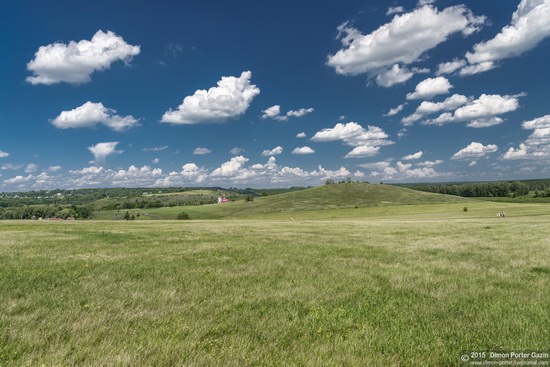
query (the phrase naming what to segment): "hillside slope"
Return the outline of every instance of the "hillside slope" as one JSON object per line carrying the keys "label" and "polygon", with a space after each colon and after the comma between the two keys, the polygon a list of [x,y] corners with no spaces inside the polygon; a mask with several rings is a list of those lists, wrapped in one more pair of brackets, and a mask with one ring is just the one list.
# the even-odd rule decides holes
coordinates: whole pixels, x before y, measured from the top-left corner
{"label": "hillside slope", "polygon": [[360,208],[388,206],[428,204],[455,203],[467,202],[467,199],[452,196],[429,193],[395,186],[363,183],[342,183],[311,188],[303,190],[256,198],[250,202],[239,201],[221,204],[172,208],[161,208],[156,212],[160,217],[168,218],[183,210],[193,219],[207,219],[245,217],[251,217],[271,213],[326,210],[331,209]]}

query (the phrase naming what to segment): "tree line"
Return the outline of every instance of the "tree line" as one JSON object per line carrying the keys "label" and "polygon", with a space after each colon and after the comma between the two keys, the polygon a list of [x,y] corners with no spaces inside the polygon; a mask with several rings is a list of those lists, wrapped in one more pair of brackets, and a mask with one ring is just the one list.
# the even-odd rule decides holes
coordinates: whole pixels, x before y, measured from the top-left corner
{"label": "tree line", "polygon": [[77,219],[88,219],[93,217],[94,210],[91,206],[77,205],[66,206],[48,205],[28,205],[26,206],[21,206],[6,208],[0,208],[0,220],[19,219],[59,218],[64,219],[72,218]]}
{"label": "tree line", "polygon": [[527,183],[518,181],[512,182],[492,182],[470,183],[435,183],[427,184],[399,185],[422,191],[465,197],[511,197],[524,196],[529,194],[530,188]]}

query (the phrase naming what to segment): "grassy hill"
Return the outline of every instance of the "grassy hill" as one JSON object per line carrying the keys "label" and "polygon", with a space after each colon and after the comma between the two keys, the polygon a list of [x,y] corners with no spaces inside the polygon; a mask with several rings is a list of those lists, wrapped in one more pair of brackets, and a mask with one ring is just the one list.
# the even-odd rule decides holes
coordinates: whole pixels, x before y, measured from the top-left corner
{"label": "grassy hill", "polygon": [[429,193],[403,188],[385,185],[376,185],[365,183],[347,183],[343,184],[325,185],[304,190],[255,199],[254,202],[236,203],[244,214],[258,214],[287,211],[301,211],[366,207],[442,203],[461,202],[465,199],[449,196]]}
{"label": "grassy hill", "polygon": [[[152,209],[147,211],[147,215],[140,216],[140,219],[174,219],[178,213],[185,211],[193,219],[247,218],[276,213],[289,213],[323,211],[330,209],[348,209],[382,207],[409,205],[468,203],[467,199],[452,196],[429,193],[395,186],[370,184],[366,183],[344,183],[340,184],[328,185],[263,197],[259,197],[251,201],[240,200],[223,204]],[[103,212],[98,214],[98,219],[121,219],[125,212],[119,212]]]}

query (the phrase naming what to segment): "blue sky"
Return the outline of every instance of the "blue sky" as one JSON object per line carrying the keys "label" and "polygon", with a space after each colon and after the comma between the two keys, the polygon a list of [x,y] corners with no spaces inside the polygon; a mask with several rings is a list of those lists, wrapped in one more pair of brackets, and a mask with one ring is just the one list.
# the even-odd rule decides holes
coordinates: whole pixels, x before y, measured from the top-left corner
{"label": "blue sky", "polygon": [[550,0],[472,1],[298,1],[290,3],[265,1],[215,1],[193,2],[157,1],[1,1],[0,6],[0,96],[0,191],[90,187],[195,186],[280,187],[321,184],[328,178],[381,182],[417,182],[528,179],[550,177],[550,123],[548,62],[550,49]]}

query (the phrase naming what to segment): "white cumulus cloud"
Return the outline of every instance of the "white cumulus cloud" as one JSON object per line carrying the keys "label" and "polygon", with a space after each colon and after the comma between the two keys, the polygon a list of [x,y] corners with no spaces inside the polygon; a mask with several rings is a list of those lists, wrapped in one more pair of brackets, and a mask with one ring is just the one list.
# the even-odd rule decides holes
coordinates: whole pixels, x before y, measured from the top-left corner
{"label": "white cumulus cloud", "polygon": [[418,99],[422,99],[427,100],[439,94],[445,94],[449,93],[449,90],[453,87],[449,81],[449,80],[444,77],[438,76],[440,77],[426,79],[417,84],[414,92],[406,95],[407,100]]}
{"label": "white cumulus cloud", "polygon": [[424,101],[419,105],[414,113],[401,119],[401,122],[406,126],[410,126],[412,123],[421,119],[427,115],[435,113],[444,110],[454,110],[463,105],[467,103],[470,99],[464,95],[454,94],[443,101],[439,102]]}
{"label": "white cumulus cloud", "polygon": [[301,108],[297,110],[291,110],[287,112],[287,116],[290,117],[301,117],[305,115],[314,111],[314,109],[312,108]]}
{"label": "white cumulus cloud", "polygon": [[266,119],[267,118],[271,118],[276,119],[280,114],[281,108],[280,110],[280,105],[274,105],[262,111],[263,113],[262,118]]}
{"label": "white cumulus cloud", "polygon": [[398,64],[394,64],[392,67],[386,70],[382,70],[376,77],[376,83],[380,86],[386,87],[390,87],[396,84],[400,84],[405,82],[411,78],[415,73],[405,67],[401,67],[400,68]]}
{"label": "white cumulus cloud", "polygon": [[489,153],[497,152],[498,146],[493,144],[484,145],[478,142],[472,142],[466,147],[455,153],[450,159],[456,160],[463,159],[477,159],[487,155]]}
{"label": "white cumulus cloud", "polygon": [[282,154],[283,150],[284,149],[280,146],[278,146],[270,150],[265,150],[262,152],[262,156],[272,156]]}
{"label": "white cumulus cloud", "polygon": [[93,127],[99,124],[103,124],[115,131],[124,131],[138,125],[138,120],[131,116],[122,116],[116,115],[116,110],[107,108],[101,103],[93,103],[89,101],[81,106],[69,111],[62,111],[60,115],[50,122],[58,128],[64,129],[71,128]]}
{"label": "white cumulus cloud", "polygon": [[393,116],[401,112],[405,107],[407,103],[403,103],[396,107],[389,110],[384,116]]}
{"label": "white cumulus cloud", "polygon": [[312,148],[305,146],[301,147],[296,147],[292,152],[292,154],[298,155],[302,155],[311,154],[315,153],[315,152]]}
{"label": "white cumulus cloud", "polygon": [[411,163],[396,162],[393,167],[389,161],[379,162],[370,163],[359,165],[362,167],[370,170],[369,176],[379,179],[388,180],[406,180],[429,179],[440,177],[448,177],[449,173],[438,172],[433,167],[437,164],[429,165],[425,165],[419,162],[416,167]]}
{"label": "white cumulus cloud", "polygon": [[415,160],[420,159],[423,155],[423,151],[418,151],[418,152],[404,156],[403,158],[402,156],[402,160]]}
{"label": "white cumulus cloud", "polygon": [[208,175],[208,171],[204,168],[200,168],[194,163],[186,163],[182,167],[181,175],[187,180],[197,183],[202,183],[207,179]]}
{"label": "white cumulus cloud", "polygon": [[353,149],[344,157],[347,158],[361,158],[370,157],[374,156],[378,154],[380,150],[380,146],[358,146]]}
{"label": "white cumulus cloud", "polygon": [[262,118],[265,119],[269,118],[280,121],[285,121],[292,117],[301,117],[305,115],[314,111],[314,108],[301,108],[297,110],[290,110],[285,114],[281,116],[281,109],[279,105],[274,105],[262,111]]}
{"label": "white cumulus cloud", "polygon": [[10,154],[10,153],[2,151],[1,149],[0,151],[0,158],[4,158],[9,156]]}
{"label": "white cumulus cloud", "polygon": [[503,59],[521,55],[537,46],[542,40],[550,35],[550,0],[522,0],[519,4],[517,10],[513,13],[511,22],[500,31],[494,38],[474,45],[473,52],[467,52],[466,57],[471,66],[468,66],[462,74],[472,74],[482,72],[495,67],[495,63]]}
{"label": "white cumulus cloud", "polygon": [[341,123],[337,123],[333,128],[326,128],[317,132],[311,139],[312,141],[323,142],[342,141],[344,144],[355,147],[351,152],[346,155],[347,158],[371,156],[377,153],[382,146],[393,144],[393,141],[387,139],[390,136],[379,127],[375,126],[368,126],[366,130],[360,125],[354,122],[350,122],[345,124]]}
{"label": "white cumulus cloud", "polygon": [[228,177],[235,176],[243,167],[245,163],[249,161],[249,159],[242,156],[237,156],[230,159],[230,161],[224,163],[218,168],[213,171],[209,176],[216,177]]}
{"label": "white cumulus cloud", "polygon": [[36,53],[34,59],[27,64],[27,69],[34,74],[26,79],[30,84],[44,84],[49,85],[63,82],[77,84],[90,82],[92,72],[108,69],[111,64],[119,60],[128,63],[132,58],[140,53],[140,46],[134,46],[125,42],[123,38],[110,31],[105,32],[98,30],[91,40],[71,41],[67,44],[55,43],[40,47]]}
{"label": "white cumulus cloud", "polygon": [[193,95],[185,97],[182,104],[175,110],[170,110],[164,113],[160,122],[175,124],[191,124],[223,122],[231,118],[235,118],[245,113],[252,101],[260,92],[259,88],[249,82],[253,73],[249,71],[245,71],[238,77],[231,76],[223,78],[217,82],[217,87],[212,87],[208,90],[197,90]]}
{"label": "white cumulus cloud", "polygon": [[371,77],[380,74],[397,64],[407,65],[420,60],[423,54],[446,40],[453,34],[460,32],[464,35],[468,35],[478,30],[485,23],[485,17],[477,17],[464,5],[451,6],[440,11],[430,4],[426,4],[410,12],[397,15],[390,21],[366,36],[347,22],[338,27],[338,38],[344,47],[332,55],[327,56],[327,65],[333,67],[338,74],[353,75],[368,73]]}
{"label": "white cumulus cloud", "polygon": [[463,106],[455,110],[454,113],[447,112],[434,119],[424,121],[425,124],[430,125],[434,124],[441,125],[446,123],[468,121],[467,126],[476,128],[481,127],[488,127],[502,123],[504,120],[497,116],[506,113],[514,111],[519,108],[519,98],[524,94],[514,95],[490,95],[482,94],[478,99],[472,100],[467,103]]}
{"label": "white cumulus cloud", "polygon": [[445,162],[442,160],[437,160],[435,161],[425,161],[417,164],[418,166],[425,167],[433,167],[441,164]]}
{"label": "white cumulus cloud", "polygon": [[522,125],[523,129],[533,130],[527,139],[519,145],[518,149],[510,148],[502,157],[507,160],[520,159],[540,160],[547,162],[550,156],[550,115],[546,115],[535,119],[523,122]]}
{"label": "white cumulus cloud", "polygon": [[119,142],[102,142],[92,146],[88,147],[88,149],[94,156],[94,162],[97,163],[103,162],[109,155],[118,154],[122,153],[122,151],[115,150]]}

